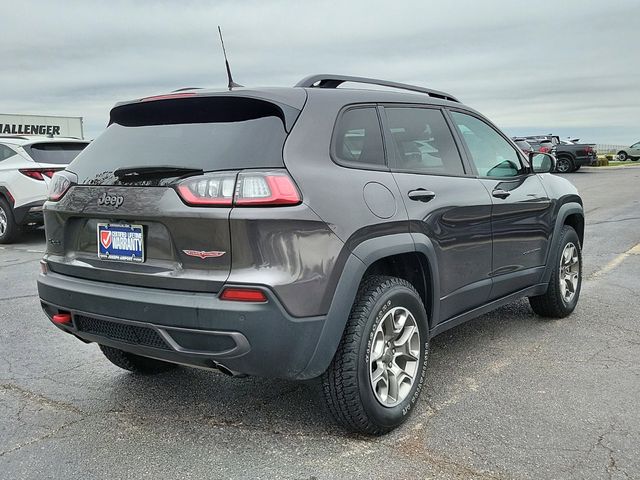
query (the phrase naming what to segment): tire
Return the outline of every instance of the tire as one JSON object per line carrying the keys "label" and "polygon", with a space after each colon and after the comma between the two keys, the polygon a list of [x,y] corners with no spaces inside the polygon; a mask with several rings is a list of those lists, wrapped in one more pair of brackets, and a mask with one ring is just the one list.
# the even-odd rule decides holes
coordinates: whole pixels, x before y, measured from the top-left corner
{"label": "tire", "polygon": [[102,352],[109,361],[115,365],[121,368],[138,374],[149,375],[161,373],[177,368],[176,364],[166,362],[137,355],[104,345],[99,345]]}
{"label": "tire", "polygon": [[634,162],[639,160],[640,158],[640,157],[630,157],[633,162],[634,160]]}
{"label": "tire", "polygon": [[563,156],[557,157],[556,168],[556,172],[561,173],[570,173],[574,171],[575,167],[573,162],[570,157]]}
{"label": "tire", "polygon": [[20,227],[15,222],[13,211],[8,202],[4,198],[0,198],[0,244],[9,244],[16,240],[20,232]]}
{"label": "tire", "polygon": [[[365,278],[360,286],[343,335],[332,362],[322,377],[322,388],[328,409],[337,422],[350,431],[378,436],[390,431],[404,422],[413,410],[425,381],[427,359],[429,348],[429,333],[427,315],[421,299],[414,287],[407,281],[393,277],[378,275]],[[385,328],[397,329],[396,321],[403,317],[404,312],[406,317],[395,341],[395,347],[385,340]],[[395,377],[400,379],[401,389],[393,388]],[[412,379],[402,374],[403,364],[406,372],[414,373]],[[397,353],[396,349],[411,353],[413,360],[404,353]],[[375,372],[382,372],[378,377],[374,391]],[[410,341],[400,344],[404,335]],[[384,391],[385,381],[387,386],[387,396]]]}
{"label": "tire", "polygon": [[[552,273],[546,294],[529,298],[530,304],[535,313],[543,317],[556,318],[564,318],[573,312],[579,299],[582,280],[582,259],[580,243],[577,233],[571,226],[564,225],[560,233],[559,247],[552,257]],[[563,268],[567,261],[566,252],[571,250],[570,246],[573,246],[575,255],[570,255],[575,262],[576,268],[571,267],[570,271]],[[575,285],[569,288],[570,282],[565,279],[569,275],[575,275]],[[568,299],[567,292],[571,293],[573,289],[573,293]],[[561,279],[565,286],[564,290],[561,284]]]}
{"label": "tire", "polygon": [[618,151],[617,157],[619,161],[626,161],[628,158],[628,156],[626,152],[624,151],[620,151],[619,153]]}

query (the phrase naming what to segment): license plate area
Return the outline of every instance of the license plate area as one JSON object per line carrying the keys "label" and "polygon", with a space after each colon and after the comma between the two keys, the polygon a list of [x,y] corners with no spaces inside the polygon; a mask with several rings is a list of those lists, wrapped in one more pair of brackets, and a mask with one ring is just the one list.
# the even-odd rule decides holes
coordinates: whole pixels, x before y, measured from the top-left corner
{"label": "license plate area", "polygon": [[97,223],[97,236],[98,258],[104,260],[135,263],[141,263],[145,262],[144,249],[143,225]]}

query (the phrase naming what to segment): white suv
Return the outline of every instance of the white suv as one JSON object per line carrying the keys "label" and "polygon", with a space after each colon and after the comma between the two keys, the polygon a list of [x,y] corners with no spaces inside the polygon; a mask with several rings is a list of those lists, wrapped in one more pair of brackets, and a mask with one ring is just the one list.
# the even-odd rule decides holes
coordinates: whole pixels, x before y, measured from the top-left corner
{"label": "white suv", "polygon": [[89,144],[85,141],[71,138],[26,136],[0,136],[0,244],[11,243],[25,226],[42,224],[42,206],[47,196],[49,182],[55,171],[62,170]]}

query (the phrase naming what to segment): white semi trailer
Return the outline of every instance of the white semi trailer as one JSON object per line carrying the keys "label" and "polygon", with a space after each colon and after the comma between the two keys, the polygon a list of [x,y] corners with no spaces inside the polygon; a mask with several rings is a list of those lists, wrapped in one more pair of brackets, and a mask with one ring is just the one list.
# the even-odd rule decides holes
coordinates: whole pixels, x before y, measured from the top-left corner
{"label": "white semi trailer", "polygon": [[0,135],[33,135],[59,137],[70,137],[83,139],[83,121],[82,117],[47,116],[39,115],[0,114]]}

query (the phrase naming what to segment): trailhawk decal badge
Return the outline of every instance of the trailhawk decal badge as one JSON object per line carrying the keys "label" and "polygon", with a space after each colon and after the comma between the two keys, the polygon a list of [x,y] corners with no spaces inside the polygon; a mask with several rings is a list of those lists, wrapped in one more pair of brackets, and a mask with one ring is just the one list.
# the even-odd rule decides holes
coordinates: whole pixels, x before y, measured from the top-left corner
{"label": "trailhawk decal badge", "polygon": [[215,258],[223,256],[227,252],[223,251],[208,251],[186,250],[182,250],[185,254],[190,256],[197,257],[202,259],[211,258]]}

